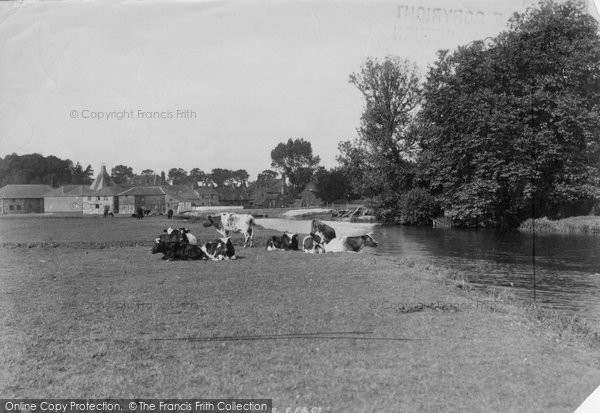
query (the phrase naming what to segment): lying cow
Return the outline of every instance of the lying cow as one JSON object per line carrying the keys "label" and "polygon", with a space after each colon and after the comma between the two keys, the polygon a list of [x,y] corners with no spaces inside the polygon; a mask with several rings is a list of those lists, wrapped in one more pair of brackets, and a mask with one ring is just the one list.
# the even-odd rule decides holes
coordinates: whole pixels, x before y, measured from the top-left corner
{"label": "lying cow", "polygon": [[171,261],[176,260],[207,260],[208,258],[204,251],[196,245],[192,245],[188,243],[184,243],[177,241],[170,241],[168,237],[164,234],[160,237],[156,238],[156,242],[151,251],[152,254],[163,253],[162,259]]}
{"label": "lying cow", "polygon": [[231,241],[230,237],[226,237],[205,243],[201,248],[207,258],[214,261],[219,260],[229,259],[233,260],[237,259],[234,247]]}
{"label": "lying cow", "polygon": [[243,248],[246,248],[249,240],[251,248],[253,246],[254,220],[253,215],[245,214],[223,213],[217,216],[212,216],[208,215],[203,223],[203,227],[215,227],[217,231],[224,237],[229,237],[229,232],[238,233],[242,233],[244,237],[244,243]]}
{"label": "lying cow", "polygon": [[191,234],[190,230],[182,227],[178,229],[181,235],[181,237],[183,241],[192,245],[197,245],[197,241],[196,237],[192,234]]}
{"label": "lying cow", "polygon": [[322,239],[319,235],[311,233],[311,234],[303,239],[302,248],[305,253],[321,253],[325,252]]}
{"label": "lying cow", "polygon": [[333,239],[329,242],[323,245],[325,252],[358,252],[364,248],[365,246],[370,247],[377,247],[378,244],[369,233],[365,235],[360,236],[356,236],[336,238]]}
{"label": "lying cow", "polygon": [[293,234],[285,233],[281,236],[273,236],[267,240],[266,249],[269,251],[282,250],[280,251],[294,250],[298,250],[298,234]]}
{"label": "lying cow", "polygon": [[334,229],[328,225],[320,221],[313,219],[311,224],[311,228],[310,233],[319,235],[323,239],[323,243],[327,243],[332,239],[336,238],[336,234]]}

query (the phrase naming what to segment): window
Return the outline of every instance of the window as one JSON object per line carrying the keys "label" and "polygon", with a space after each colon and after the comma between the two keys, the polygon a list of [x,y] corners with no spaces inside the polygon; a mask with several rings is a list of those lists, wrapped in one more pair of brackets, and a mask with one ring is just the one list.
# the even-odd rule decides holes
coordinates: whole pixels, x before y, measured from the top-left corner
{"label": "window", "polygon": [[106,196],[102,199],[107,200],[108,200],[108,197]]}
{"label": "window", "polygon": [[95,209],[99,209],[100,205],[99,204],[95,204]]}
{"label": "window", "polygon": [[97,196],[97,200],[100,200],[100,196]]}
{"label": "window", "polygon": [[17,205],[17,211],[20,211],[21,209],[21,205]]}
{"label": "window", "polygon": [[14,206],[12,205],[10,205],[9,208],[10,211],[14,211]]}
{"label": "window", "polygon": [[88,196],[87,199],[88,201],[91,200],[91,196]]}

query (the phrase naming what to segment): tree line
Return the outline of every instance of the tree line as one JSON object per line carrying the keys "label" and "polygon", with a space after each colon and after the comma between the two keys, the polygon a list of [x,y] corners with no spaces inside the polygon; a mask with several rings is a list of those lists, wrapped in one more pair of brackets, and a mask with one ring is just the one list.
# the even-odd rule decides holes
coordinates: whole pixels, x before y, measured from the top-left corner
{"label": "tree line", "polygon": [[338,161],[355,191],[371,199],[382,217],[397,223],[421,224],[443,214],[460,226],[513,227],[528,217],[556,217],[589,213],[600,194],[600,41],[597,22],[576,2],[558,3],[545,1],[509,19],[509,29],[492,38],[467,43],[453,51],[442,50],[422,81],[415,66],[401,58],[368,59],[357,73],[350,75],[350,81],[363,95],[365,103],[357,138],[340,143]]}
{"label": "tree line", "polygon": [[[401,57],[368,58],[356,73],[350,74],[349,81],[363,96],[364,107],[355,139],[339,141],[338,166],[329,169],[323,168],[308,139],[298,138],[281,142],[271,152],[271,168],[258,173],[256,186],[268,186],[281,175],[286,176],[291,200],[312,180],[322,201],[364,199],[384,219],[390,222],[415,225],[431,223],[432,218],[446,216],[457,226],[515,226],[527,217],[558,217],[589,212],[600,195],[600,42],[597,23],[578,2],[557,3],[547,0],[509,19],[509,28],[496,36],[467,43],[453,51],[441,50],[423,79],[416,65]],[[12,154],[0,160],[0,183],[44,183],[55,185],[92,182],[93,169],[51,156]],[[248,171],[217,168],[210,170],[173,168],[160,174],[163,183],[196,186],[246,186],[250,184]],[[134,175],[131,166],[117,165],[110,172],[115,183],[128,183]],[[145,169],[141,175],[155,175],[153,170]]]}

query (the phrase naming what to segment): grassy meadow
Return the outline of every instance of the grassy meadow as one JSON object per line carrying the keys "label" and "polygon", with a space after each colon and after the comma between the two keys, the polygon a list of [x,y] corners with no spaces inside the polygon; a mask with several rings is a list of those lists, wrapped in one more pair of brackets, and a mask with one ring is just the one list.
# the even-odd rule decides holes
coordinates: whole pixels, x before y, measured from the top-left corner
{"label": "grassy meadow", "polygon": [[66,397],[99,398],[136,397],[270,398],[279,410],[316,407],[327,412],[432,411],[572,412],[600,384],[600,352],[576,331],[552,330],[540,320],[499,300],[500,294],[470,294],[458,275],[406,257],[377,254],[376,249],[354,254],[311,255],[298,252],[267,252],[262,245],[272,231],[256,229],[256,247],[241,250],[242,236],[234,234],[239,260],[216,262],[167,262],[149,253],[154,237],[170,224],[185,224],[202,241],[218,237],[214,230],[161,217],[131,219],[25,217],[0,219],[0,391],[2,397]]}

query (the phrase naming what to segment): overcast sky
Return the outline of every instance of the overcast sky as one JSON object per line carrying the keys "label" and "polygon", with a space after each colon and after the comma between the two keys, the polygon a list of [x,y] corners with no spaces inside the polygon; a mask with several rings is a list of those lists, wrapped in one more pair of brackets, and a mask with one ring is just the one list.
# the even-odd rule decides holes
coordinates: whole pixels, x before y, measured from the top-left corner
{"label": "overcast sky", "polygon": [[511,13],[533,2],[527,0],[491,1],[464,0],[332,1],[104,1],[0,2],[0,156],[38,152],[89,164],[98,172],[102,162],[110,168],[118,164],[129,165],[137,173],[147,168],[160,172],[176,167],[209,171],[213,168],[246,169],[254,179],[257,173],[270,167],[270,152],[278,143],[291,138],[308,139],[325,167],[334,167],[338,141],[355,138],[363,104],[360,93],[347,81],[350,74],[358,70],[365,58],[396,55],[416,61],[424,74],[436,51],[499,33]]}

